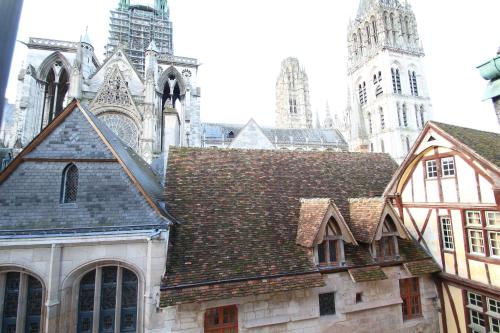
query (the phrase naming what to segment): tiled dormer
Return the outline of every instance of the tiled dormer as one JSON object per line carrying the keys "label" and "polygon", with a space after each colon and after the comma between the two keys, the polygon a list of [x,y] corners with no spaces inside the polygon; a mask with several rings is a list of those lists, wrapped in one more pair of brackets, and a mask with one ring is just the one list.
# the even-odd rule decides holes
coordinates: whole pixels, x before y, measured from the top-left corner
{"label": "tiled dormer", "polygon": [[349,243],[358,245],[345,221],[335,204],[329,198],[317,198],[315,199],[301,199],[300,215],[296,242],[300,245],[313,249],[316,264],[321,267],[338,267],[345,266],[346,259],[345,258],[344,243]]}

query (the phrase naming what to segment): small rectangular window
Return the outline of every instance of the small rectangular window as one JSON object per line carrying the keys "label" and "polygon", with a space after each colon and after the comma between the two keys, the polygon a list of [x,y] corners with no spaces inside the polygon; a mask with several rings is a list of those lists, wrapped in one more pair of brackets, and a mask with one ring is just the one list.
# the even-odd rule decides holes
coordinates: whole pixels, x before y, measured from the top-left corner
{"label": "small rectangular window", "polygon": [[319,294],[319,300],[320,316],[329,315],[333,315],[336,313],[335,306],[335,294],[336,293],[332,292],[331,293]]}
{"label": "small rectangular window", "polygon": [[476,294],[471,292],[468,292],[468,304],[476,307],[482,309],[483,304],[482,303],[482,297],[480,294]]}
{"label": "small rectangular window", "polygon": [[452,228],[451,219],[448,217],[440,217],[442,234],[443,245],[444,249],[449,250],[454,250],[454,244]]}
{"label": "small rectangular window", "polygon": [[357,294],[356,292],[356,303],[361,303],[362,301],[363,296],[362,298],[363,293],[362,292],[358,292]]}
{"label": "small rectangular window", "polygon": [[490,212],[486,212],[486,216],[487,224],[488,227],[499,228],[500,228],[500,212],[496,212],[488,211]]}
{"label": "small rectangular window", "polygon": [[482,225],[481,215],[479,211],[466,211],[466,218],[467,226],[477,226],[481,227]]}
{"label": "small rectangular window", "polygon": [[437,164],[436,160],[428,160],[430,161],[426,161],[426,170],[427,178],[437,178],[438,173],[437,172]]}
{"label": "small rectangular window", "polygon": [[495,299],[489,298],[487,298],[488,306],[489,311],[498,315],[500,315],[500,301]]}
{"label": "small rectangular window", "polygon": [[454,158],[452,157],[447,157],[449,158],[444,158],[441,160],[442,170],[442,176],[454,176],[455,174]]}
{"label": "small rectangular window", "polygon": [[237,309],[236,305],[232,305],[228,306],[220,307],[217,308],[207,309],[205,313],[204,332],[207,333],[234,332],[238,332],[238,316]]}
{"label": "small rectangular window", "polygon": [[493,256],[500,257],[500,232],[492,231],[491,230],[488,234],[490,246],[490,255]]}
{"label": "small rectangular window", "polygon": [[469,243],[469,249],[471,253],[476,254],[484,254],[484,243],[483,234],[482,230],[468,229],[467,231]]}

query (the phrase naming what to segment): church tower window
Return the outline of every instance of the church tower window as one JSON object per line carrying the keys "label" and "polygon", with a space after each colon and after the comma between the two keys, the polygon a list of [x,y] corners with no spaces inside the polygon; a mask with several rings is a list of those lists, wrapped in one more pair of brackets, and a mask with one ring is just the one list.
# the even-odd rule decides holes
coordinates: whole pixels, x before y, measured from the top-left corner
{"label": "church tower window", "polygon": [[71,163],[64,169],[63,173],[63,177],[61,195],[61,203],[72,203],[76,202],[78,189],[78,184],[79,174],[78,169],[75,165]]}
{"label": "church tower window", "polygon": [[385,128],[385,121],[384,112],[382,108],[380,106],[379,111],[380,119],[381,129],[382,130],[386,129]]}
{"label": "church tower window", "polygon": [[113,266],[99,267],[84,275],[80,283],[78,301],[78,333],[87,333],[94,332],[94,326],[99,333],[111,332],[135,332],[137,324],[137,311],[138,281],[136,275],[131,271],[122,267]]}
{"label": "church tower window", "polygon": [[372,134],[373,132],[373,127],[371,113],[368,113],[368,117],[369,129],[369,133]]}
{"label": "church tower window", "polygon": [[390,22],[392,34],[392,41],[393,45],[396,45],[396,33],[394,19],[394,15],[392,12],[390,15]]}
{"label": "church tower window", "polygon": [[403,104],[402,117],[403,115],[403,123],[405,127],[409,127],[408,126],[407,109],[406,104]]}
{"label": "church tower window", "polygon": [[384,140],[380,140],[381,150],[382,153],[385,153],[385,145]]}
{"label": "church tower window", "polygon": [[365,25],[366,32],[367,36],[367,45],[370,46],[371,46],[371,37],[370,26],[368,22]]}
{"label": "church tower window", "polygon": [[402,92],[401,87],[401,83],[399,69],[395,68],[391,68],[391,72],[393,88],[393,92],[397,94],[401,94]]}
{"label": "church tower window", "polygon": [[420,118],[422,126],[422,128],[425,124],[424,110],[424,106],[422,104],[420,107]]}
{"label": "church tower window", "polygon": [[372,16],[371,18],[374,41],[375,44],[378,44],[378,34],[377,25],[375,17]]}
{"label": "church tower window", "polygon": [[386,38],[386,41],[389,41],[390,32],[389,30],[388,17],[388,13],[386,12],[384,12],[383,16],[384,22],[384,26]]}
{"label": "church tower window", "polygon": [[401,117],[401,107],[400,103],[395,104],[397,105],[397,110],[398,124],[400,128],[402,126]]}
{"label": "church tower window", "polygon": [[410,86],[412,96],[419,96],[418,92],[418,88],[416,75],[415,71],[408,71]]}
{"label": "church tower window", "polygon": [[406,137],[405,142],[406,140],[406,144],[407,152],[409,152],[411,147],[410,142],[410,141],[409,137]]}

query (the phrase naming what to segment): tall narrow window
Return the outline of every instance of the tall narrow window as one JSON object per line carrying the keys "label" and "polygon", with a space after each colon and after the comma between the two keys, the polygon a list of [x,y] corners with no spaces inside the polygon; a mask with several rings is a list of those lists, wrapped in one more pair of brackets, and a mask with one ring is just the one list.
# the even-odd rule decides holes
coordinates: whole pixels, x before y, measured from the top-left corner
{"label": "tall narrow window", "polygon": [[367,36],[367,43],[370,48],[371,45],[371,39],[370,26],[368,22],[365,25],[366,32]]}
{"label": "tall narrow window", "polygon": [[418,88],[416,74],[413,70],[413,72],[409,70],[408,72],[410,87],[411,92],[412,96],[419,96],[418,92]]}
{"label": "tall narrow window", "polygon": [[391,68],[391,75],[392,79],[393,91],[395,93],[397,93],[396,82],[396,73],[394,68]]}
{"label": "tall narrow window", "polygon": [[368,113],[368,117],[369,133],[372,134],[373,132],[373,127],[371,113]]}
{"label": "tall narrow window", "polygon": [[358,29],[359,43],[359,55],[362,56],[363,56],[363,41],[361,29]]}
{"label": "tall narrow window", "polygon": [[426,173],[427,179],[437,178],[438,174],[437,167],[437,161],[435,160],[429,160],[427,161],[426,162]]}
{"label": "tall narrow window", "polygon": [[137,301],[138,281],[136,275],[132,272],[124,268],[115,266],[107,266],[105,267],[100,267],[86,274],[80,282],[79,290],[78,309],[78,332],[88,333],[93,332],[93,327],[98,326],[98,332],[103,333],[119,331],[123,333],[136,332],[137,322]]}
{"label": "tall narrow window", "polygon": [[380,122],[381,126],[381,130],[384,130],[385,128],[385,121],[384,112],[382,108],[379,108]]}
{"label": "tall narrow window", "polygon": [[366,82],[363,82],[363,99],[365,105],[367,102],[367,97]]}
{"label": "tall narrow window", "polygon": [[384,22],[384,27],[385,31],[386,41],[387,43],[389,40],[389,31],[388,16],[387,12],[384,12],[383,16]]}
{"label": "tall narrow window", "polygon": [[[41,314],[43,294],[41,282],[36,278],[25,273],[13,272],[9,272],[5,274],[5,289],[0,291],[0,299],[3,298],[3,302],[0,306],[3,305],[3,311],[0,316],[2,332],[18,332],[31,332],[36,333],[41,332]],[[24,317],[24,328],[17,328],[18,321],[18,317]]]}
{"label": "tall narrow window", "polygon": [[61,203],[71,203],[76,202],[78,189],[78,180],[79,176],[78,169],[75,165],[71,163],[64,169],[63,174],[61,196]]}
{"label": "tall narrow window", "polygon": [[358,56],[358,46],[357,35],[355,34],[353,34],[353,47],[355,56]]}
{"label": "tall narrow window", "polygon": [[409,136],[408,138],[407,136],[405,140],[406,142],[407,153],[408,152],[409,152],[411,147],[410,140]]}
{"label": "tall narrow window", "polygon": [[407,279],[400,279],[400,291],[401,297],[403,301],[402,307],[403,319],[408,320],[418,317],[422,316],[421,302],[420,297],[419,282],[418,278],[411,278]]}
{"label": "tall narrow window", "polygon": [[422,128],[425,124],[424,111],[424,106],[422,106],[424,105],[420,106],[420,118],[422,126]]}
{"label": "tall narrow window", "polygon": [[374,39],[374,43],[377,44],[378,44],[378,32],[377,25],[376,21],[374,17],[372,17],[372,27]]}
{"label": "tall narrow window", "polygon": [[454,243],[452,227],[451,221],[450,217],[446,216],[442,216],[444,217],[440,217],[441,230],[443,245],[444,249],[453,251],[454,249]]}
{"label": "tall narrow window", "polygon": [[391,13],[390,16],[390,22],[392,34],[392,44],[395,45],[396,45],[396,39],[397,41],[396,35],[397,33],[395,28],[394,17],[393,13]]}
{"label": "tall narrow window", "polygon": [[455,171],[454,158],[452,157],[441,158],[441,164],[442,176],[453,176],[455,175]]}
{"label": "tall narrow window", "polygon": [[381,152],[384,153],[385,153],[385,145],[384,140],[380,140],[381,148]]}
{"label": "tall narrow window", "polygon": [[236,305],[231,305],[229,306],[219,307],[206,310],[205,314],[205,318],[204,327],[205,325],[204,333],[238,333],[238,313]]}
{"label": "tall narrow window", "polygon": [[401,119],[401,106],[398,102],[397,105],[397,110],[398,124],[400,128],[402,124]]}
{"label": "tall narrow window", "polygon": [[324,239],[322,243],[318,244],[317,248],[318,258],[318,262],[320,266],[337,266],[341,265],[344,260],[343,255],[343,244],[342,235],[340,230],[334,220],[330,220],[326,227],[325,235]]}
{"label": "tall narrow window", "polygon": [[363,105],[364,104],[363,91],[362,84],[359,84],[358,91],[359,89],[359,97],[360,105]]}
{"label": "tall narrow window", "polygon": [[407,16],[406,16],[404,20],[405,22],[405,26],[407,42],[410,42],[410,31],[409,20]]}
{"label": "tall narrow window", "polygon": [[408,123],[407,110],[406,104],[403,104],[402,108],[402,112],[403,120],[404,127],[408,127]]}
{"label": "tall narrow window", "polygon": [[419,128],[421,127],[421,124],[419,124],[419,109],[417,105],[414,106],[415,110],[415,118],[418,129]]}

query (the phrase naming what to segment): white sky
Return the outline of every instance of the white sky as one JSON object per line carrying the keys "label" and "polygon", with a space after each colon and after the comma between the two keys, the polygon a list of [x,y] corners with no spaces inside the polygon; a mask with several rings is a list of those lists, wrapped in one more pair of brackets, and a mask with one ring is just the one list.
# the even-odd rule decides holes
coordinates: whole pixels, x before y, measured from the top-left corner
{"label": "white sky", "polygon": [[[174,49],[176,55],[198,58],[201,63],[198,83],[202,90],[201,115],[203,121],[245,123],[252,117],[262,125],[274,125],[275,83],[282,59],[291,56],[297,57],[308,74],[313,112],[319,111],[322,119],[327,99],[333,113],[342,111],[346,106],[347,68],[346,31],[349,18],[355,15],[359,0],[170,0],[169,5],[174,28]],[[499,130],[491,101],[481,101],[486,84],[475,67],[494,56],[500,44],[500,27],[498,23],[500,0],[479,0],[475,2],[451,0],[410,0],[415,11],[420,35],[426,54],[425,61],[427,81],[432,101],[435,120],[486,130]],[[17,40],[27,41],[29,36],[77,41],[88,24],[89,34],[100,60],[107,40],[109,10],[117,6],[119,0],[25,0]],[[16,47],[7,94],[9,101],[14,102],[16,93],[16,78],[20,67],[26,56],[26,47],[19,43]]]}

